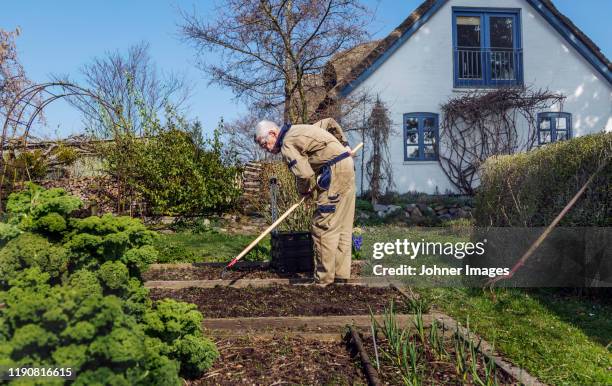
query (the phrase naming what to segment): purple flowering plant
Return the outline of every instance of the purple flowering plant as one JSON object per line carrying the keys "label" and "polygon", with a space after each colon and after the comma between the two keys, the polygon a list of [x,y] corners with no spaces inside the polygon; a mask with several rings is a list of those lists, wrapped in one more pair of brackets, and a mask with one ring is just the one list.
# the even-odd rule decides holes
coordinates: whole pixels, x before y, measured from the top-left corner
{"label": "purple flowering plant", "polygon": [[363,234],[362,236],[363,230],[360,228],[354,228],[352,236],[352,259],[363,259],[363,252],[362,248],[363,244]]}

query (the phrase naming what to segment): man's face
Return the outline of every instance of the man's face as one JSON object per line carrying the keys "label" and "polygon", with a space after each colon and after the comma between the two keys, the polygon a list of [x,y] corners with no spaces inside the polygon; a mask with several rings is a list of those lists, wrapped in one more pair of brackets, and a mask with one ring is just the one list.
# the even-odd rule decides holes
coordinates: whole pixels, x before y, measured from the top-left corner
{"label": "man's face", "polygon": [[276,143],[278,137],[278,133],[273,130],[269,132],[267,136],[258,138],[257,142],[261,148],[271,153],[278,153],[278,149],[275,149],[274,147]]}

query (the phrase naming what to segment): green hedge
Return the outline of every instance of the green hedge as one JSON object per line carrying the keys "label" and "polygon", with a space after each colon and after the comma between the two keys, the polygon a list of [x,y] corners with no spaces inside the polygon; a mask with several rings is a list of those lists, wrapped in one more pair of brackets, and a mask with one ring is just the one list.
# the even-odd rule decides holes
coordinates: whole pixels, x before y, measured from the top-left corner
{"label": "green hedge", "polygon": [[477,190],[476,198],[475,218],[477,226],[546,226],[554,219],[599,166],[607,160],[606,166],[600,171],[588,189],[561,222],[558,226],[612,226],[612,190],[610,184],[612,180],[612,133],[600,133],[580,137],[570,140],[547,145],[529,152],[513,155],[491,157],[482,166],[481,186]]}

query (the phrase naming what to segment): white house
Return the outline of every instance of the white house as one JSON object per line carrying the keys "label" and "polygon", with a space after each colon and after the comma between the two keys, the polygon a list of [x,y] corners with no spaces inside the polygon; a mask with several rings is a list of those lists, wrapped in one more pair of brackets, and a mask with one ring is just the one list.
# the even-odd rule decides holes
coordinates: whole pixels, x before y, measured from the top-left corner
{"label": "white house", "polygon": [[568,96],[562,106],[554,106],[538,115],[538,137],[543,143],[602,131],[612,131],[612,64],[589,38],[555,8],[550,0],[427,0],[357,65],[352,68],[351,76],[334,87],[337,94],[349,97],[366,90],[380,96],[390,110],[390,117],[399,133],[388,142],[396,189],[400,192],[415,191],[430,193],[456,190],[443,172],[437,158],[436,142],[441,103],[467,90],[512,85],[523,85],[546,89]]}

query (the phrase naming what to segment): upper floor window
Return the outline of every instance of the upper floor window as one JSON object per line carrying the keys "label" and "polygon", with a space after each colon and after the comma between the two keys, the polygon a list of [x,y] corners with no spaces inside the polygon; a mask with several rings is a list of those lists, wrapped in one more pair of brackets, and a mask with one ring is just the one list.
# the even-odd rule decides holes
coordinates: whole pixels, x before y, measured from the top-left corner
{"label": "upper floor window", "polygon": [[454,87],[489,87],[522,85],[523,81],[522,60],[522,49],[520,27],[520,10],[516,9],[472,8],[463,8],[453,7],[453,43]]}
{"label": "upper floor window", "polygon": [[562,112],[544,112],[537,115],[538,143],[541,145],[553,142],[570,139],[572,136],[571,130],[572,122],[572,117],[570,113]]}
{"label": "upper floor window", "polygon": [[438,142],[439,138],[438,123],[438,114],[432,113],[406,113],[404,116],[404,161],[417,161],[438,160]]}

